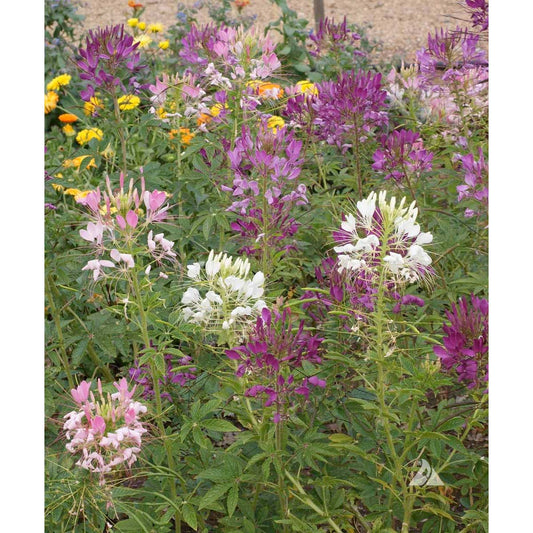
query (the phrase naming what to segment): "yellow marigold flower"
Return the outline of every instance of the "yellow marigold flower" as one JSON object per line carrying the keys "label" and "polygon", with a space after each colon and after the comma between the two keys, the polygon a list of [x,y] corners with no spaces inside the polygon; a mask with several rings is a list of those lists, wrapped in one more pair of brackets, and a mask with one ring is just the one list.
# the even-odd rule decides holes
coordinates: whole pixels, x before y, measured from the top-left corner
{"label": "yellow marigold flower", "polygon": [[103,131],[98,128],[87,129],[81,130],[78,134],[76,138],[77,142],[81,145],[83,145],[95,138],[98,140],[101,140],[103,136]]}
{"label": "yellow marigold flower", "polygon": [[267,121],[267,127],[273,131],[273,133],[277,133],[280,128],[284,127],[285,123],[285,122],[282,117],[278,116],[271,116]]}
{"label": "yellow marigold flower", "polygon": [[84,111],[85,115],[89,116],[93,115],[98,112],[97,111],[102,109],[103,111],[104,107],[103,104],[97,97],[93,96],[94,97],[91,97],[89,101],[84,103]]}
{"label": "yellow marigold flower", "polygon": [[130,110],[136,108],[140,103],[140,97],[133,95],[125,95],[118,98],[119,110]]}
{"label": "yellow marigold flower", "polygon": [[189,128],[180,128],[179,131],[176,129],[171,130],[169,133],[169,137],[170,139],[174,139],[177,134],[180,133],[181,135],[181,142],[185,145],[189,145],[192,139],[194,138],[195,134],[191,132]]}
{"label": "yellow marigold flower", "polygon": [[[71,193],[76,201],[79,201],[85,198],[88,194],[92,192],[91,190],[80,191],[76,189],[73,189],[73,191],[78,191],[75,193]],[[64,192],[67,194],[68,190]]]}
{"label": "yellow marigold flower", "polygon": [[[65,168],[75,167],[73,168],[79,169],[86,158],[91,157],[87,154],[71,159],[67,159],[62,163]],[[96,168],[95,159],[92,157],[85,167],[87,169],[92,168]]]}
{"label": "yellow marigold flower", "polygon": [[296,88],[299,93],[305,94],[318,95],[318,90],[314,83],[313,83],[308,80],[304,80],[297,82],[296,87]]}
{"label": "yellow marigold flower", "polygon": [[169,48],[169,44],[170,44],[168,40],[164,40],[166,41],[161,41],[158,45],[159,48],[163,50],[167,50],[165,49]]}
{"label": "yellow marigold flower", "polygon": [[58,116],[59,121],[64,123],[69,124],[76,122],[79,118],[77,116],[71,113],[64,113]]}
{"label": "yellow marigold flower", "polygon": [[129,26],[133,28],[137,26],[139,22],[138,18],[131,18],[127,20],[128,27]]}
{"label": "yellow marigold flower", "polygon": [[56,108],[58,100],[59,100],[59,95],[53,91],[49,91],[45,96],[45,114],[48,114]]}
{"label": "yellow marigold flower", "polygon": [[165,107],[160,107],[155,111],[155,115],[160,119],[164,119],[167,117],[167,113],[164,108]]}
{"label": "yellow marigold flower", "polygon": [[53,189],[60,192],[64,190],[64,186],[60,185],[61,184],[52,183],[52,187],[55,188]]}
{"label": "yellow marigold flower", "polygon": [[73,188],[68,188],[64,190],[64,194],[69,195],[75,196],[81,194],[81,192],[79,189]]}
{"label": "yellow marigold flower", "polygon": [[148,27],[148,31],[150,31],[152,33],[158,33],[163,31],[163,25],[160,23],[156,23],[154,24],[150,24]]}
{"label": "yellow marigold flower", "polygon": [[137,27],[142,31],[144,31],[146,28],[146,23],[144,22],[139,22]]}
{"label": "yellow marigold flower", "polygon": [[71,79],[71,76],[67,74],[63,74],[56,77],[50,81],[47,85],[47,91],[55,91],[59,90],[62,86],[64,86],[68,85]]}
{"label": "yellow marigold flower", "polygon": [[[137,37],[134,39],[134,43],[139,43],[139,48],[146,48],[152,41],[152,40],[149,36],[145,35],[140,35],[142,36]],[[139,25],[139,29],[141,25],[141,23],[140,22]]]}
{"label": "yellow marigold flower", "polygon": [[75,135],[76,134],[76,130],[73,128],[71,124],[66,124],[62,129],[63,133],[67,136],[70,137]]}

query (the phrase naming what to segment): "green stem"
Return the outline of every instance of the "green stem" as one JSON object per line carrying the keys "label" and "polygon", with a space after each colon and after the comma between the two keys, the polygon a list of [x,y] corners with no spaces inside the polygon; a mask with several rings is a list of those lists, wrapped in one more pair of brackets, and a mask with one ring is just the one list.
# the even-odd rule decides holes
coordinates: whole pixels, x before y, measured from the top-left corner
{"label": "green stem", "polygon": [[121,168],[124,178],[127,174],[127,155],[126,142],[120,114],[120,109],[117,98],[115,90],[113,88],[112,97],[114,109],[114,114],[117,125],[117,129],[119,137],[121,147],[122,157],[122,168]]}
{"label": "green stem", "polygon": [[359,130],[358,126],[357,117],[354,117],[355,134],[354,139],[356,158],[356,172],[357,188],[360,199],[363,197],[362,177],[360,159],[360,147]]}
{"label": "green stem", "polygon": [[[163,443],[166,452],[168,465],[171,471],[175,471],[175,464],[170,443],[166,437],[166,433],[163,421],[163,413],[160,390],[158,371],[152,358],[149,363],[152,378],[155,401],[156,401],[156,421]],[[150,345],[147,321],[139,285],[137,274],[133,271],[132,276],[132,288],[139,312],[142,339],[147,349]],[[181,516],[177,508],[174,515],[175,521],[175,533],[181,533]],[[170,479],[170,490],[172,501],[177,502],[177,494],[174,479]]]}
{"label": "green stem", "polygon": [[385,221],[380,260],[381,269],[379,279],[375,318],[376,336],[376,344],[377,386],[376,394],[378,401],[380,416],[393,465],[393,474],[396,482],[401,488],[404,511],[404,515],[402,523],[402,533],[408,532],[410,518],[413,502],[409,494],[409,488],[403,476],[402,462],[395,448],[389,420],[389,408],[385,400],[385,396],[388,385],[387,374],[385,363],[387,341],[386,336],[386,318],[384,313],[385,303],[385,277],[386,269],[384,265],[384,259],[389,250],[387,245],[390,232],[390,221]]}
{"label": "green stem", "polygon": [[[285,519],[289,518],[288,494],[286,488],[284,478],[282,458],[283,448],[283,420],[280,420],[275,426],[275,440],[277,455],[277,460],[279,461],[278,478],[278,496],[283,518]],[[283,524],[283,531],[284,533],[288,531],[288,524]]]}
{"label": "green stem", "polygon": [[57,333],[59,348],[59,357],[66,375],[69,386],[71,389],[75,388],[75,384],[70,367],[68,356],[66,352],[63,334],[60,319],[60,314],[55,304],[55,302],[51,292],[51,286],[53,286],[53,282],[49,274],[45,279],[45,292],[50,308],[51,313],[53,318]]}

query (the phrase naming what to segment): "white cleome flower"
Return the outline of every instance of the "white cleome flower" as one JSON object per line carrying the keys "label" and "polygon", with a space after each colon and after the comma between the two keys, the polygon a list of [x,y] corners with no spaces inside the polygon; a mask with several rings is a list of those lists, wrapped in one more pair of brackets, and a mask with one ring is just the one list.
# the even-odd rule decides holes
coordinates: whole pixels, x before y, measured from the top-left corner
{"label": "white cleome flower", "polygon": [[265,278],[263,272],[257,272],[252,276],[250,270],[250,264],[247,258],[233,258],[224,253],[217,253],[211,251],[203,269],[199,262],[187,266],[187,274],[193,285],[186,290],[182,298],[182,316],[185,321],[203,326],[212,332],[229,331],[235,333],[238,338],[242,337],[250,326],[254,323],[257,316],[266,305],[264,301],[260,299],[263,295]]}
{"label": "white cleome flower", "polygon": [[357,202],[357,212],[345,214],[340,230],[333,234],[338,245],[333,248],[337,255],[339,273],[355,274],[364,271],[371,275],[383,266],[388,270],[390,280],[399,283],[412,283],[427,277],[433,273],[430,267],[432,261],[427,252],[423,249],[423,245],[431,243],[433,239],[432,233],[422,232],[417,220],[418,210],[414,201],[406,208],[406,197],[402,198],[398,203],[394,196],[387,200],[387,191],[380,191],[377,195],[374,191],[365,199]]}

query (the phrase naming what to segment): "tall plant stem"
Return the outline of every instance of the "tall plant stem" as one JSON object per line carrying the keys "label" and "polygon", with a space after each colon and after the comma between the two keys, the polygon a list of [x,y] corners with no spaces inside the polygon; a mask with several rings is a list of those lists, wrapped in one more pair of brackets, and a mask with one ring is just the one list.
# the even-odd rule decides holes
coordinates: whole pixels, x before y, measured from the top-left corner
{"label": "tall plant stem", "polygon": [[[156,401],[156,421],[163,443],[166,453],[168,466],[171,471],[175,471],[175,464],[170,443],[166,437],[166,433],[162,418],[163,414],[159,382],[159,376],[153,358],[149,363],[152,378],[155,401]],[[147,349],[150,345],[150,338],[148,332],[147,321],[137,276],[135,272],[132,273],[132,286],[136,303],[138,308],[140,320],[142,339]],[[181,516],[177,508],[174,515],[175,523],[175,533],[181,533]],[[177,503],[177,494],[174,480],[170,479],[170,491],[172,500]]]}
{"label": "tall plant stem", "polygon": [[360,146],[359,129],[357,119],[357,117],[354,117],[355,134],[354,137],[355,151],[356,161],[356,172],[357,188],[360,199],[363,197],[363,193],[362,178],[360,156]]}
{"label": "tall plant stem", "polygon": [[123,125],[120,114],[120,109],[117,98],[115,90],[113,90],[112,97],[114,109],[114,114],[117,125],[117,129],[119,137],[121,147],[122,159],[122,165],[121,170],[125,177],[127,174],[127,155],[126,142]]}
{"label": "tall plant stem", "polygon": [[385,362],[387,341],[386,334],[386,319],[384,311],[385,305],[385,269],[384,258],[389,251],[387,244],[390,234],[390,221],[386,221],[382,238],[383,245],[381,250],[380,259],[381,270],[380,272],[375,316],[376,342],[377,387],[376,392],[381,420],[393,466],[393,473],[396,482],[401,488],[404,513],[401,532],[408,533],[410,518],[414,501],[409,493],[409,488],[403,475],[402,462],[395,448],[389,418],[389,408],[385,399],[385,395],[388,385],[387,373]]}
{"label": "tall plant stem", "polygon": [[53,282],[50,275],[47,275],[45,279],[45,292],[56,329],[59,347],[59,357],[66,375],[69,386],[72,389],[76,387],[72,375],[68,356],[66,352],[59,311],[56,306],[52,293],[51,286],[53,286]]}
{"label": "tall plant stem", "polygon": [[[275,443],[279,463],[278,474],[278,496],[283,517],[285,519],[289,518],[289,510],[287,490],[285,486],[284,473],[282,454],[284,449],[283,436],[283,420],[280,420],[275,426]],[[283,524],[283,533],[289,532],[287,524]]]}

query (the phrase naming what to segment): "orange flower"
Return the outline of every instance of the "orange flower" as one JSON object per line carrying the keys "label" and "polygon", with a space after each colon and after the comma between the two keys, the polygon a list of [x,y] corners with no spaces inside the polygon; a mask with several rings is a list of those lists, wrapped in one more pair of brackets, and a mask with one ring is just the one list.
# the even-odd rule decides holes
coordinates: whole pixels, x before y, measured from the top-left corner
{"label": "orange flower", "polygon": [[180,128],[179,131],[176,129],[171,130],[169,133],[169,137],[170,139],[174,139],[177,134],[180,133],[181,135],[181,142],[185,145],[189,145],[192,139],[196,135],[193,133],[191,133],[189,128]]}
{"label": "orange flower", "polygon": [[64,123],[69,124],[76,122],[79,118],[75,115],[70,113],[64,113],[58,116],[59,120]]}
{"label": "orange flower", "polygon": [[283,97],[284,92],[280,85],[275,83],[267,82],[262,82],[258,87],[258,94],[261,96],[268,97],[276,99]]}
{"label": "orange flower", "polygon": [[203,124],[205,124],[211,121],[213,117],[207,114],[203,113],[198,117],[197,121],[197,125],[199,126]]}
{"label": "orange flower", "polygon": [[234,0],[235,5],[239,10],[248,5],[249,5],[250,0]]}
{"label": "orange flower", "polygon": [[133,0],[129,0],[128,2],[128,6],[134,9],[138,8],[142,8],[143,6],[142,4],[138,3],[137,3]]}

